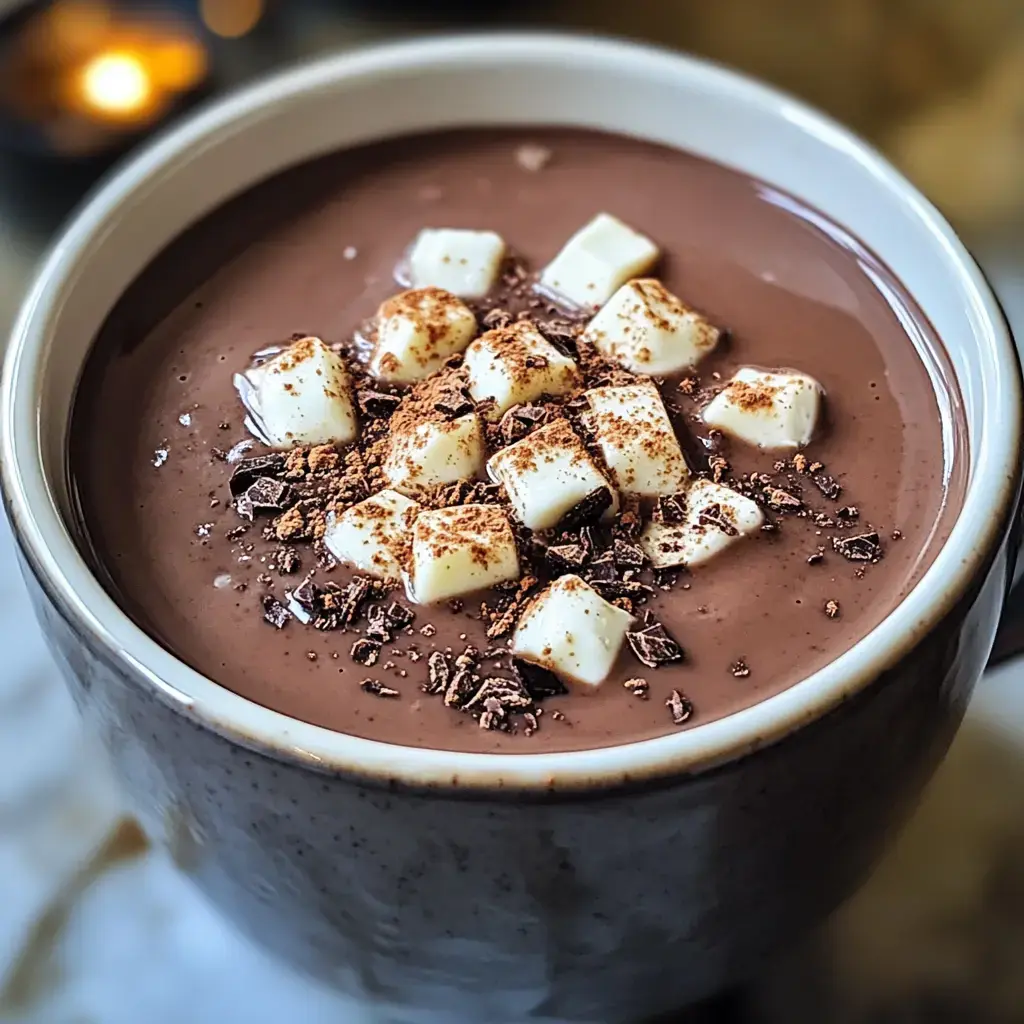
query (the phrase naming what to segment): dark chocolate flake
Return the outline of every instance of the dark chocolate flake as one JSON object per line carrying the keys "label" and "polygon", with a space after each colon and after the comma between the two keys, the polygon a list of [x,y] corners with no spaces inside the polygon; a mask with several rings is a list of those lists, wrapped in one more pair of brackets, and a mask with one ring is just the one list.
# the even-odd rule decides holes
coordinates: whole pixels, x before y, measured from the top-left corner
{"label": "dark chocolate flake", "polygon": [[252,521],[256,515],[267,514],[277,515],[287,510],[294,500],[292,488],[285,482],[268,477],[258,477],[236,500],[236,512],[240,517]]}
{"label": "dark chocolate flake", "polygon": [[400,396],[377,390],[366,388],[358,391],[356,396],[358,405],[362,413],[370,418],[378,418],[389,417],[397,408],[402,400]]}
{"label": "dark chocolate flake", "polygon": [[586,579],[593,584],[600,583],[610,583],[618,580],[619,574],[612,553],[606,553],[595,559],[586,567]]}
{"label": "dark chocolate flake", "polygon": [[582,544],[564,544],[562,545],[554,545],[547,548],[545,557],[552,570],[558,573],[563,573],[567,572],[574,573],[582,569],[587,561],[588,553]]}
{"label": "dark chocolate flake", "polygon": [[626,633],[626,638],[632,651],[639,661],[651,668],[656,668],[660,665],[684,659],[684,652],[680,645],[669,635],[662,624],[656,622],[640,631]]}
{"label": "dark chocolate flake", "polygon": [[435,651],[428,657],[428,681],[424,688],[429,693],[442,693],[446,691],[451,679],[451,668],[447,659],[443,652]]}
{"label": "dark chocolate flake", "polygon": [[673,689],[670,695],[666,700],[666,705],[669,709],[673,723],[678,726],[683,724],[691,718],[694,710],[692,703],[688,698],[677,690]]}
{"label": "dark chocolate flake", "polygon": [[411,625],[415,618],[415,613],[409,608],[397,601],[393,601],[386,609],[384,615],[385,620],[391,629],[397,631]]}
{"label": "dark chocolate flake", "polygon": [[667,525],[678,525],[685,519],[686,507],[685,497],[681,494],[659,497],[654,509],[653,519],[657,522]]}
{"label": "dark chocolate flake", "polygon": [[368,678],[361,681],[360,687],[364,692],[378,697],[394,699],[400,697],[400,692],[396,689],[385,685],[378,680]]}
{"label": "dark chocolate flake", "polygon": [[244,492],[261,477],[275,477],[281,475],[285,469],[285,456],[278,453],[273,453],[240,460],[236,465],[229,482],[229,489],[232,496],[237,497]]}
{"label": "dark chocolate flake", "polygon": [[699,512],[697,519],[699,525],[707,527],[715,528],[727,536],[732,537],[738,536],[739,531],[732,520],[719,503],[711,503]]}
{"label": "dark chocolate flake", "polygon": [[569,509],[558,524],[557,529],[564,531],[570,531],[595,522],[610,508],[613,502],[613,496],[611,490],[606,487],[600,487],[591,492],[573,507]]}
{"label": "dark chocolate flake", "polygon": [[541,701],[549,697],[565,694],[568,690],[561,680],[546,668],[515,657],[512,662],[512,672],[525,689],[535,701]]}
{"label": "dark chocolate flake", "polygon": [[833,546],[835,551],[850,561],[865,562],[875,562],[883,555],[880,538],[877,532],[871,532],[851,537],[833,538]]}
{"label": "dark chocolate flake", "polygon": [[620,539],[614,539],[612,547],[612,554],[615,565],[621,569],[642,569],[645,562],[645,554],[639,545]]}
{"label": "dark chocolate flake", "polygon": [[291,614],[283,604],[272,595],[268,594],[263,597],[262,603],[263,607],[263,616],[265,621],[277,629],[282,629],[287,623],[291,617]]}
{"label": "dark chocolate flake", "polygon": [[382,643],[366,638],[360,638],[353,643],[350,654],[353,661],[368,667],[376,665],[382,648]]}
{"label": "dark chocolate flake", "polygon": [[473,411],[474,407],[474,402],[465,385],[453,382],[434,400],[434,408],[449,418],[454,419]]}
{"label": "dark chocolate flake", "polygon": [[853,521],[858,519],[860,514],[858,508],[852,505],[848,505],[837,509],[835,513],[836,517],[845,521]]}
{"label": "dark chocolate flake", "polygon": [[838,481],[830,475],[822,473],[818,473],[811,477],[814,483],[825,497],[833,501],[837,500],[842,492],[842,488]]}
{"label": "dark chocolate flake", "polygon": [[797,497],[784,489],[778,488],[772,488],[767,495],[767,503],[773,510],[781,512],[796,512],[803,508],[803,502]]}

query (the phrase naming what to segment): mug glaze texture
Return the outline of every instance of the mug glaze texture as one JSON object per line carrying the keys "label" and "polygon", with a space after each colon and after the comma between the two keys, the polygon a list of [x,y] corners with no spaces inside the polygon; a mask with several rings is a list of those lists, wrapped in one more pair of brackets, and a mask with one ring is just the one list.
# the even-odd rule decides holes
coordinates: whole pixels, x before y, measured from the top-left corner
{"label": "mug glaze texture", "polygon": [[[484,36],[411,43],[337,57],[284,75],[222,102],[149,147],[94,198],[54,249],[21,314],[4,372],[3,452],[5,496],[37,614],[79,708],[104,740],[133,806],[150,834],[167,843],[178,864],[255,939],[299,967],[366,1001],[383,1019],[414,1022],[632,1021],[685,1006],[736,980],[822,918],[861,883],[944,754],[991,648],[1016,546],[1021,408],[1019,370],[1005,321],[976,266],[937,213],[874,153],[836,125],[782,95],[702,62],[619,43],[549,36]],[[269,173],[340,146],[432,126],[542,122],[628,131],[719,159],[800,195],[864,238],[908,285],[947,343],[965,399],[972,473],[963,510],[948,543],[911,595],[878,629],[824,670],[775,698],[721,721],[645,743],[568,754],[487,756],[405,749],[332,734],[250,704],[191,671],[138,630],[103,591],[78,549],[64,461],[69,408],[90,340],[129,281],[185,226]]]}

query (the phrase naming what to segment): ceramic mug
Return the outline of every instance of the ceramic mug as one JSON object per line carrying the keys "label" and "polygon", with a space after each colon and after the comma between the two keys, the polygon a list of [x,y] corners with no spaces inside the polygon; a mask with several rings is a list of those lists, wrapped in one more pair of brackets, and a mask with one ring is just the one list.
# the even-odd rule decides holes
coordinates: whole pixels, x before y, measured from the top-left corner
{"label": "ceramic mug", "polygon": [[[39,619],[83,714],[103,738],[140,820],[227,914],[284,958],[366,1001],[382,1018],[415,1021],[628,1021],[686,1005],[739,978],[830,911],[864,879],[947,748],[990,650],[1009,575],[1020,485],[1021,391],[1017,357],[1001,310],[974,262],[939,213],[871,149],[825,117],[763,85],[699,60],[623,43],[546,35],[492,35],[429,39],[336,56],[274,77],[217,103],[155,142],[110,179],[83,209],[50,253],[20,314],[5,366],[2,447],[5,498]],[[963,394],[969,436],[970,484],[948,542],[912,592],[876,629],[830,665],[777,696],[716,722],[648,741],[571,753],[487,755],[405,748],[333,733],[253,704],[191,670],[134,625],[89,571],[67,485],[66,446],[71,401],[92,338],[126,286],[167,243],[205,213],[273,172],[338,148],[411,131],[478,124],[567,124],[627,133],[699,153],[790,191],[851,229],[899,275],[944,339]]]}

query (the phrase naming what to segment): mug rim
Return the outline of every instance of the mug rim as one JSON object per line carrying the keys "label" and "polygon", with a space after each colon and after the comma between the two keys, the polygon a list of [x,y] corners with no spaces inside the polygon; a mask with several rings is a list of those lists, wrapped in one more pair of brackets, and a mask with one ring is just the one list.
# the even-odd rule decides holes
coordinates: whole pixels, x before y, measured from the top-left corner
{"label": "mug rim", "polygon": [[[20,310],[4,362],[0,448],[5,503],[15,536],[39,583],[79,633],[90,636],[129,678],[190,719],[240,745],[321,772],[338,773],[410,788],[452,788],[464,792],[544,792],[591,789],[700,772],[747,755],[810,724],[865,688],[912,649],[958,601],[991,558],[1003,536],[1019,484],[1022,407],[1018,356],[1002,311],[982,272],[942,215],[872,147],[826,115],[772,87],[709,61],[647,45],[569,33],[487,32],[385,43],[329,56],[276,74],[210,104],[143,148],[96,191],[54,244]],[[701,77],[703,82],[792,120],[836,146],[896,192],[949,255],[986,331],[973,333],[975,345],[987,348],[1003,373],[986,384],[985,417],[1002,421],[1002,431],[986,431],[953,530],[920,580],[883,621],[831,663],[781,693],[718,720],[662,737],[584,750],[549,753],[488,754],[405,746],[334,732],[257,705],[187,666],[132,622],[100,584],[73,541],[51,491],[43,461],[38,406],[48,336],[88,245],[127,194],[217,132],[238,129],[278,105],[293,103],[322,86],[442,64],[473,64],[485,54],[491,62],[527,54],[538,60],[601,59],[612,76],[620,63],[657,62],[665,72]]]}

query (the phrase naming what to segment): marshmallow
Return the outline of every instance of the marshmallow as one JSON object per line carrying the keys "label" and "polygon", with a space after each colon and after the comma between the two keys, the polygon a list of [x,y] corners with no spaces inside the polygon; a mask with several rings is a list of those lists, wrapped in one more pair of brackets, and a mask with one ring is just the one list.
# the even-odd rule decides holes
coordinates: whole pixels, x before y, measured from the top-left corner
{"label": "marshmallow", "polygon": [[305,337],[294,342],[273,358],[234,377],[234,384],[247,411],[246,428],[270,447],[283,448],[296,444],[349,443],[357,437],[357,425],[348,376],[341,359],[317,337]]}
{"label": "marshmallow", "polygon": [[386,489],[347,509],[339,515],[330,514],[323,538],[324,544],[337,560],[379,578],[400,579],[412,524],[422,506],[394,490]]}
{"label": "marshmallow", "polygon": [[676,566],[695,567],[711,559],[739,540],[759,531],[764,521],[763,513],[754,501],[723,485],[704,480],[695,480],[685,495],[686,507],[683,521],[678,524],[650,522],[640,536],[640,544],[655,569]]}
{"label": "marshmallow", "polygon": [[410,282],[414,288],[438,287],[465,298],[481,298],[490,291],[497,279],[505,252],[505,241],[494,232],[457,229],[423,229],[417,237],[408,256]]}
{"label": "marshmallow", "polygon": [[474,413],[468,413],[453,420],[424,419],[399,426],[391,435],[383,466],[384,476],[395,490],[409,493],[437,485],[475,477],[483,467],[485,451],[484,433],[479,417]]}
{"label": "marshmallow", "polygon": [[378,310],[376,342],[369,366],[371,373],[384,381],[407,384],[423,378],[438,370],[447,358],[465,348],[476,333],[476,319],[468,307],[454,295],[442,289],[431,287],[403,292],[385,301]]}
{"label": "marshmallow", "polygon": [[600,685],[610,673],[620,652],[626,633],[634,622],[633,616],[605,600],[577,575],[564,575],[548,586],[528,606],[517,626],[511,646],[514,655],[526,661],[540,665],[565,680],[593,687]]}
{"label": "marshmallow", "polygon": [[575,362],[563,354],[544,338],[534,325],[524,320],[487,332],[470,344],[465,353],[464,365],[468,373],[470,394],[478,403],[492,398],[496,403],[487,418],[495,419],[512,406],[533,401],[545,394],[555,396],[565,394],[579,385],[581,380]]}
{"label": "marshmallow", "polygon": [[811,441],[818,418],[823,390],[818,382],[809,376],[795,371],[769,372],[747,367],[739,369],[731,380],[703,411],[703,419],[708,425],[747,443],[763,449],[802,448]]}
{"label": "marshmallow", "polygon": [[659,392],[652,383],[645,382],[635,385],[599,387],[585,392],[591,411],[588,421],[599,449],[617,487],[622,493],[650,496],[668,496],[683,490],[689,478],[689,470]]}
{"label": "marshmallow", "polygon": [[498,506],[470,504],[427,511],[418,515],[413,527],[411,572],[405,582],[411,600],[425,605],[438,602],[519,578],[520,570],[515,540],[506,514]]}
{"label": "marshmallow", "polygon": [[634,373],[653,375],[670,374],[694,366],[716,346],[720,333],[706,318],[686,305],[654,278],[631,280],[618,290],[590,322],[582,337],[593,344],[604,355]]}
{"label": "marshmallow", "polygon": [[541,273],[540,282],[543,289],[582,308],[596,307],[606,303],[626,281],[650,270],[659,258],[659,250],[653,242],[608,213],[601,213],[573,235],[554,259]]}
{"label": "marshmallow", "polygon": [[594,491],[603,488],[608,490],[611,502],[608,513],[614,515],[617,510],[617,497],[609,482],[566,420],[559,420],[538,429],[522,440],[498,452],[488,462],[488,471],[493,479],[503,484],[519,519],[531,530],[553,529],[568,511]]}

